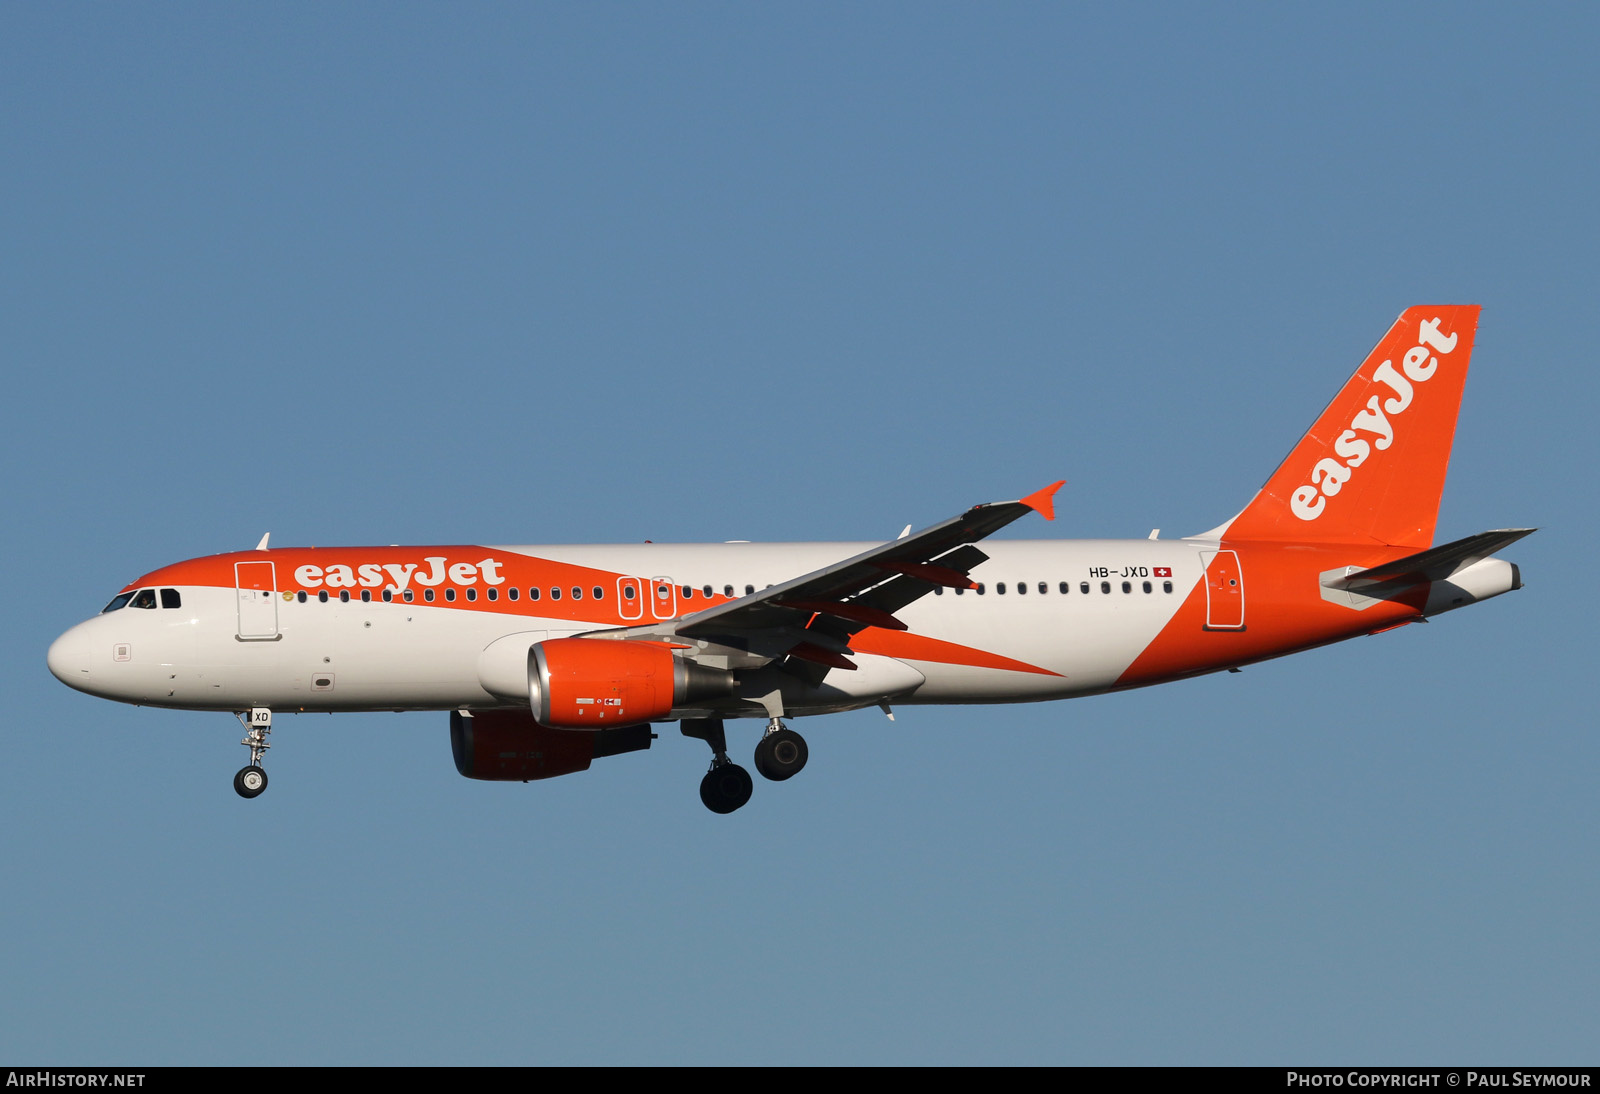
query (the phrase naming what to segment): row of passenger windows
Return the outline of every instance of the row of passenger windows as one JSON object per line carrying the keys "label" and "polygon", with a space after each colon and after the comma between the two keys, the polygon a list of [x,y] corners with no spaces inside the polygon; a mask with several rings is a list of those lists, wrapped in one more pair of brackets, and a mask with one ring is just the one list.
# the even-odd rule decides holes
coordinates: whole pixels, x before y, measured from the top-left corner
{"label": "row of passenger windows", "polygon": [[[117,595],[103,610],[102,614],[123,608],[154,609],[158,607],[158,590],[148,588]],[[538,587],[527,588],[527,600],[536,601],[547,595],[551,601],[560,601],[565,594],[575,601],[584,599],[584,589],[578,585],[567,588],[552,586],[547,591]],[[159,607],[167,609],[181,608],[181,599],[178,589],[164,588],[159,590]],[[1016,595],[1027,595],[1031,589],[1027,582],[1016,582],[1012,587]],[[593,600],[604,600],[605,592],[603,586],[592,586],[589,593]],[[626,583],[622,589],[625,600],[635,600],[635,586]],[[517,601],[522,593],[517,586],[505,590],[507,600]],[[692,586],[681,586],[680,592],[683,599],[692,599],[697,589]],[[421,600],[434,603],[436,596],[434,588],[424,588]],[[697,590],[707,599],[716,595],[713,585],[704,585]],[[468,602],[478,600],[478,589],[469,587],[463,591]],[[456,588],[445,588],[444,600],[451,603],[457,599]],[[499,600],[500,590],[491,586],[484,594],[491,601]],[[409,589],[400,594],[400,599],[407,603],[415,601],[415,591]],[[1062,581],[1057,584],[1059,593],[1065,595],[1071,591],[1071,582]],[[1049,582],[1036,582],[1037,595],[1049,593]],[[657,596],[664,601],[670,594],[670,586],[657,587]],[[997,595],[1006,595],[1008,583],[998,582],[993,589]],[[349,589],[338,592],[338,601],[348,603],[352,598]],[[316,595],[318,601],[325,603],[331,599],[328,590],[319,590]],[[1100,581],[1100,593],[1112,593],[1112,581]],[[735,585],[724,585],[723,595],[730,598],[736,596]],[[364,588],[360,593],[361,602],[372,601],[372,591]],[[1132,593],[1134,584],[1129,581],[1121,581],[1121,592]],[[389,602],[396,598],[390,589],[381,592],[382,601]],[[1081,594],[1091,593],[1091,583],[1083,580],[1079,586]],[[1170,594],[1173,590],[1173,582],[1162,581],[1162,592]],[[1152,581],[1141,582],[1143,593],[1154,592]],[[979,583],[974,591],[979,595],[986,595],[986,583]],[[301,591],[295,595],[300,603],[308,602],[308,593]],[[756,587],[746,584],[743,595],[753,595]],[[944,587],[935,587],[934,594],[943,595]],[[968,590],[955,588],[955,595],[962,595]]]}
{"label": "row of passenger windows", "polygon": [[[158,605],[158,590],[146,588],[132,592],[121,593],[116,597],[102,610],[102,614],[128,607],[139,609],[156,609]],[[164,588],[159,590],[159,607],[165,609],[181,608],[181,599],[178,589]]]}
{"label": "row of passenger windows", "polygon": [[[540,600],[546,596],[555,601],[566,596],[580,601],[585,596],[581,584],[564,590],[558,585],[550,585],[549,591],[532,585],[528,591],[528,600]],[[589,596],[597,600],[605,600],[605,590],[600,584],[589,589]],[[513,585],[506,592],[506,600],[520,600],[523,591]],[[407,589],[397,597],[409,604],[416,599],[416,589]],[[487,589],[482,593],[486,600],[499,600],[500,589]],[[434,603],[435,594],[433,589],[423,589],[422,596],[423,603]],[[317,599],[327,604],[331,599],[326,589],[317,589]],[[350,589],[340,589],[339,603],[350,603]],[[381,596],[385,603],[395,599],[394,589],[385,589]],[[362,589],[362,603],[368,603],[373,597],[373,589]],[[467,600],[478,600],[478,589],[465,589]],[[304,589],[293,596],[303,604],[310,598]],[[456,589],[445,589],[445,601],[453,601],[456,597]],[[622,591],[628,600],[634,600],[634,590],[631,585]]]}
{"label": "row of passenger windows", "polygon": [[[1029,594],[1030,586],[1025,582],[1016,582],[1013,587],[1016,595]],[[1112,593],[1113,583],[1102,579],[1099,583],[1100,593],[1107,594]],[[1058,593],[1065,595],[1071,592],[1071,582],[1061,580],[1058,584]],[[1037,594],[1042,595],[1049,593],[1049,582],[1040,581],[1036,583]],[[997,595],[1006,595],[1008,588],[1007,582],[998,582],[993,589]],[[1124,580],[1120,583],[1122,593],[1133,593],[1134,582]],[[1143,593],[1149,594],[1154,591],[1153,582],[1144,579],[1141,583]],[[1091,582],[1083,581],[1078,584],[1081,594],[1091,594]],[[1161,583],[1163,592],[1169,594],[1173,592],[1173,581],[1167,580]],[[985,595],[987,591],[986,583],[978,583],[975,591],[977,595]],[[955,595],[963,595],[967,590],[960,588],[954,588]],[[944,589],[937,586],[934,591],[936,595],[943,595]]]}
{"label": "row of passenger windows", "polygon": [[[583,600],[585,593],[582,587],[574,586],[565,592],[562,587],[550,587],[547,592],[539,587],[527,588],[527,600],[537,601],[546,595],[553,601],[560,601],[566,594],[573,600]],[[434,588],[424,588],[421,593],[423,602],[433,603],[437,598]],[[505,589],[506,600],[518,601],[522,591],[517,587]],[[593,586],[589,592],[592,599],[603,600],[606,595],[602,586]],[[478,589],[469,587],[464,590],[464,598],[470,602],[478,600]],[[457,590],[452,587],[444,590],[443,601],[454,602],[457,598]],[[491,586],[484,594],[490,602],[499,600],[500,590]],[[408,589],[399,594],[399,599],[409,603],[416,599],[414,590]],[[315,594],[318,601],[325,603],[331,599],[328,590],[320,590]],[[391,589],[383,589],[381,599],[388,603],[396,598]],[[341,590],[338,594],[339,601],[348,603],[352,598],[350,590]],[[372,601],[372,590],[362,589],[359,600],[366,602]],[[306,591],[296,593],[297,601],[304,604],[309,599]],[[625,589],[627,599],[634,599],[634,590],[630,587]]]}
{"label": "row of passenger windows", "polygon": [[[547,598],[552,601],[585,599],[585,589],[579,586],[563,587],[553,586],[546,589],[530,586],[525,592],[529,602]],[[716,596],[714,585],[704,585],[697,590],[694,586],[682,586],[680,592],[683,599],[692,599],[697,591],[706,599]],[[605,600],[605,587],[592,586],[587,593],[592,600]],[[623,584],[622,591],[624,599],[631,601],[638,597],[634,584]],[[518,601],[523,594],[519,587],[510,587],[505,590],[506,600]],[[423,602],[433,603],[437,598],[433,588],[424,588],[421,595]],[[657,588],[658,599],[667,600],[671,594],[671,586],[663,585]],[[478,600],[478,589],[469,587],[464,590],[465,599],[470,602]],[[457,589],[445,588],[443,598],[447,603],[457,600]],[[484,594],[488,601],[497,601],[501,591],[491,586]],[[398,596],[405,602],[414,602],[415,590],[406,590]],[[328,590],[320,590],[316,594],[318,601],[326,603],[332,598]],[[353,598],[349,590],[341,590],[337,595],[340,602],[348,602]],[[396,598],[392,590],[384,589],[381,595],[382,601],[389,602]],[[734,585],[724,585],[723,596],[736,597]],[[361,590],[360,598],[364,603],[372,600],[372,590]],[[309,599],[308,592],[300,591],[296,595],[299,602],[304,603]],[[754,594],[755,585],[745,585],[745,595]]]}
{"label": "row of passenger windows", "polygon": [[[680,594],[683,599],[693,599],[697,591],[694,586],[680,586]],[[698,591],[705,598],[711,598],[716,595],[715,587],[709,583],[700,587]],[[722,595],[731,598],[737,596],[736,588],[733,584],[723,585]],[[755,591],[755,585],[746,584],[744,588],[744,595],[752,595]],[[664,587],[657,592],[661,599],[665,599],[667,594]]]}

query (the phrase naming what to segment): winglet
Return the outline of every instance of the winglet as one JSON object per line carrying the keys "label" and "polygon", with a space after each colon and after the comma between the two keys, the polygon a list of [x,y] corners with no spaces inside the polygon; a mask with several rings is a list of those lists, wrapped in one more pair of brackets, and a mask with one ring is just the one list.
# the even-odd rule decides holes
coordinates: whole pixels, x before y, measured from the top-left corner
{"label": "winglet", "polygon": [[255,549],[259,551],[265,551],[269,549],[268,545],[270,537],[270,532],[264,534]]}
{"label": "winglet", "polygon": [[1054,521],[1054,495],[1064,484],[1066,480],[1060,480],[1028,496],[1021,499],[1021,503],[1028,506],[1038,512],[1047,520]]}

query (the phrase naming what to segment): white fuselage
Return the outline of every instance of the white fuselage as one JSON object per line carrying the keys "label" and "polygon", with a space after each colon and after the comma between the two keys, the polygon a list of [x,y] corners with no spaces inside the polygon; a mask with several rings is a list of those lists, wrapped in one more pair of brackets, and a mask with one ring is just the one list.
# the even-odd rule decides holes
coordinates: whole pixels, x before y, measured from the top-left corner
{"label": "white fuselage", "polygon": [[[276,573],[275,587],[248,605],[243,590],[212,584],[174,584],[182,606],[109,610],[69,630],[50,650],[50,668],[70,686],[104,697],[154,706],[214,710],[272,709],[322,711],[488,708],[511,704],[519,663],[486,664],[485,651],[509,636],[524,655],[529,642],[638,622],[623,606],[619,582],[636,578],[641,589],[670,588],[670,600],[634,606],[644,619],[679,617],[820,568],[873,546],[859,543],[538,546],[482,548],[496,558],[539,563],[541,585],[521,586],[515,603],[508,599],[515,573],[489,569],[498,586],[475,573],[474,591],[495,588],[493,611],[484,599],[423,602],[419,585],[406,583],[416,599],[408,603],[391,580],[392,601],[359,599],[362,589],[329,589],[321,582],[296,582],[293,572]],[[982,591],[942,589],[898,611],[916,644],[901,640],[894,657],[877,656],[868,631],[858,673],[830,672],[823,690],[792,695],[791,714],[818,713],[865,705],[889,695],[903,703],[987,703],[1062,698],[1110,689],[1192,593],[1205,572],[1201,553],[1217,545],[1198,541],[990,541],[987,561],[971,572]],[[361,550],[324,550],[318,556],[357,559]],[[760,713],[733,703],[726,714]],[[417,559],[445,548],[416,548]],[[497,671],[510,681],[492,689]],[[552,601],[551,582],[564,596]],[[145,581],[163,583],[161,570]],[[572,599],[573,580],[584,596]]]}

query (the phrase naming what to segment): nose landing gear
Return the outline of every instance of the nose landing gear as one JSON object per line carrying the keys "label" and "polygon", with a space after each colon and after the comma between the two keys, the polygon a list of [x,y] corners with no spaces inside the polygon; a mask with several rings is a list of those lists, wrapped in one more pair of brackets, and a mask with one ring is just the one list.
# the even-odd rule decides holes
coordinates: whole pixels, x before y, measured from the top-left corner
{"label": "nose landing gear", "polygon": [[265,737],[271,733],[271,709],[258,707],[246,712],[236,712],[236,716],[247,729],[246,736],[240,743],[250,749],[251,763],[236,773],[233,782],[235,791],[243,798],[250,799],[260,795],[267,788],[268,778],[261,763],[265,753],[270,746]]}

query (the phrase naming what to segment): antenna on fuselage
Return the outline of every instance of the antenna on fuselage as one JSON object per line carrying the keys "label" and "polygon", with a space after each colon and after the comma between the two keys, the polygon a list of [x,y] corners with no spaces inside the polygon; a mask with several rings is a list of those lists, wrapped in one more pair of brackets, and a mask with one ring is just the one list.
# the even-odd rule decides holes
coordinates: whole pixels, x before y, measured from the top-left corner
{"label": "antenna on fuselage", "polygon": [[265,551],[269,549],[270,531],[264,535],[256,546],[255,550],[261,551]]}

